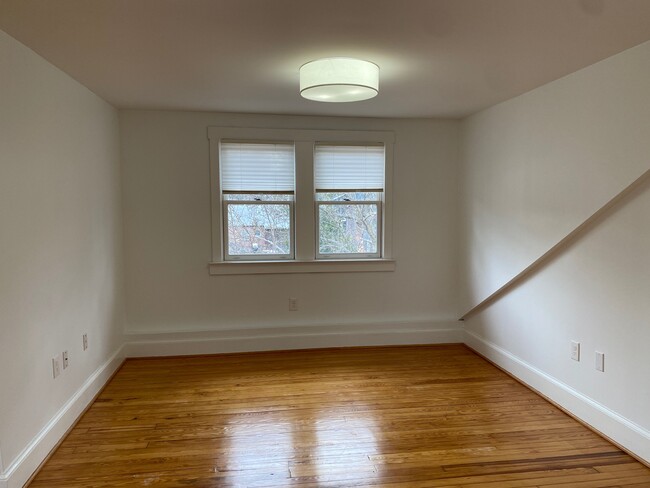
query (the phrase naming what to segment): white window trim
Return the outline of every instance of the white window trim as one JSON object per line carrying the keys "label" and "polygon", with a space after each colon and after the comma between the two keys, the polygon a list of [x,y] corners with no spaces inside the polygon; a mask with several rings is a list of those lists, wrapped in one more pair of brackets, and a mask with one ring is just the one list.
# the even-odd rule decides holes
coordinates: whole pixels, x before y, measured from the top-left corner
{"label": "white window trim", "polygon": [[[390,131],[358,131],[216,127],[208,127],[210,166],[212,257],[209,267],[210,275],[231,274],[305,273],[334,272],[394,271],[395,263],[392,258],[392,247],[393,207],[392,194],[394,133]],[[272,261],[246,260],[225,260],[223,232],[224,207],[220,190],[219,153],[219,142],[224,139],[288,142],[294,140],[296,164],[295,172],[296,188],[294,203],[294,230],[292,243],[295,259],[281,259]],[[381,214],[382,256],[378,259],[316,259],[317,229],[316,214],[314,210],[313,152],[315,142],[344,143],[382,143],[385,147],[385,178],[383,207]]]}

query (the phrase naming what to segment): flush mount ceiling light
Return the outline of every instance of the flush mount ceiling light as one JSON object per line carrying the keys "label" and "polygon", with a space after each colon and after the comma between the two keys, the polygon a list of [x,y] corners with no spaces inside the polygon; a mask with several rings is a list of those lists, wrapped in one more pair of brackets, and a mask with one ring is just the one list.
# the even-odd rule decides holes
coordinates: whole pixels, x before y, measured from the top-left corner
{"label": "flush mount ceiling light", "polygon": [[316,60],[304,64],[300,69],[300,95],[306,99],[323,102],[349,102],[365,100],[375,97],[378,93],[379,77],[379,67],[371,62],[350,58],[335,57]]}

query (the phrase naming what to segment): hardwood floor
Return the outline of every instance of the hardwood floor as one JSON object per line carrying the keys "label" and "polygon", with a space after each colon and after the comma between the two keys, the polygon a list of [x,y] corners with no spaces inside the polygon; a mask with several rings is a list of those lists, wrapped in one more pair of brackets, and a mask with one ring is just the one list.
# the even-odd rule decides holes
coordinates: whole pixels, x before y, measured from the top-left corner
{"label": "hardwood floor", "polygon": [[650,487],[650,470],[584,427],[462,345],[376,348],[359,348],[241,354],[195,357],[128,360],[31,483],[31,488],[186,487],[404,487],[507,488],[522,487],[561,488]]}

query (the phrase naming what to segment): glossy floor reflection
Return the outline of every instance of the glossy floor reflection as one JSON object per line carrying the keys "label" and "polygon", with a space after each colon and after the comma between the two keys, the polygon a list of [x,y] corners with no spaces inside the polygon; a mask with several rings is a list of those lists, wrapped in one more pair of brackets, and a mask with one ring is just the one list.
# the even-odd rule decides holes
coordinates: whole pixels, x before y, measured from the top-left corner
{"label": "glossy floor reflection", "polygon": [[465,348],[453,345],[257,353],[215,356],[129,360],[35,478],[31,487],[97,488],[154,486],[159,487],[423,487],[505,488],[509,487],[592,488],[650,486],[650,470],[637,462]]}

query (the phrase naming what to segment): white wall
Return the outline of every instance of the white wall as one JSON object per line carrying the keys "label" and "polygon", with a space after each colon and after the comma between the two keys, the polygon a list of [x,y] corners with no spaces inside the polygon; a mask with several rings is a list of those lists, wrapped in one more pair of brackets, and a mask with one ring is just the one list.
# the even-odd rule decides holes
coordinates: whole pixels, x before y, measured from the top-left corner
{"label": "white wall", "polygon": [[[464,120],[462,128],[462,211],[462,293],[463,312],[471,308],[535,260],[650,166],[650,43],[646,43]],[[645,348],[650,342],[650,225],[650,189],[646,184],[546,266],[480,313],[465,321],[468,342],[641,456],[650,461],[650,364]],[[581,341],[583,358],[579,364],[569,358],[571,339]],[[595,349],[606,353],[606,372],[598,373],[594,367]]]}
{"label": "white wall", "polygon": [[[188,331],[363,323],[449,323],[457,318],[456,295],[457,268],[456,263],[456,197],[457,121],[326,118],[128,110],[121,112],[128,328],[131,333],[189,332]],[[207,126],[224,126],[361,130],[394,130],[396,135],[394,183],[394,256],[397,261],[397,271],[385,273],[336,273],[238,276],[209,276],[207,266],[211,256],[209,169]],[[298,297],[300,310],[292,313],[287,310],[289,297]]]}
{"label": "white wall", "polygon": [[465,119],[461,147],[463,192],[461,196],[463,246],[461,304],[464,313],[513,277],[567,234],[650,166],[650,138],[647,131],[650,126],[650,43],[646,43]]}
{"label": "white wall", "polygon": [[[65,422],[75,419],[61,410],[75,394],[85,394],[88,381],[119,347],[124,319],[121,279],[121,219],[119,157],[119,118],[114,108],[0,30],[0,255],[0,441],[5,471],[0,480],[14,487],[23,480],[9,476],[34,449],[46,450],[65,430]],[[51,358],[64,350],[69,350],[70,366],[55,380],[52,376]],[[53,417],[63,415],[54,438],[48,437]],[[89,335],[90,349],[82,352],[82,335],[85,331]],[[34,469],[40,460],[33,457],[26,469]]]}

